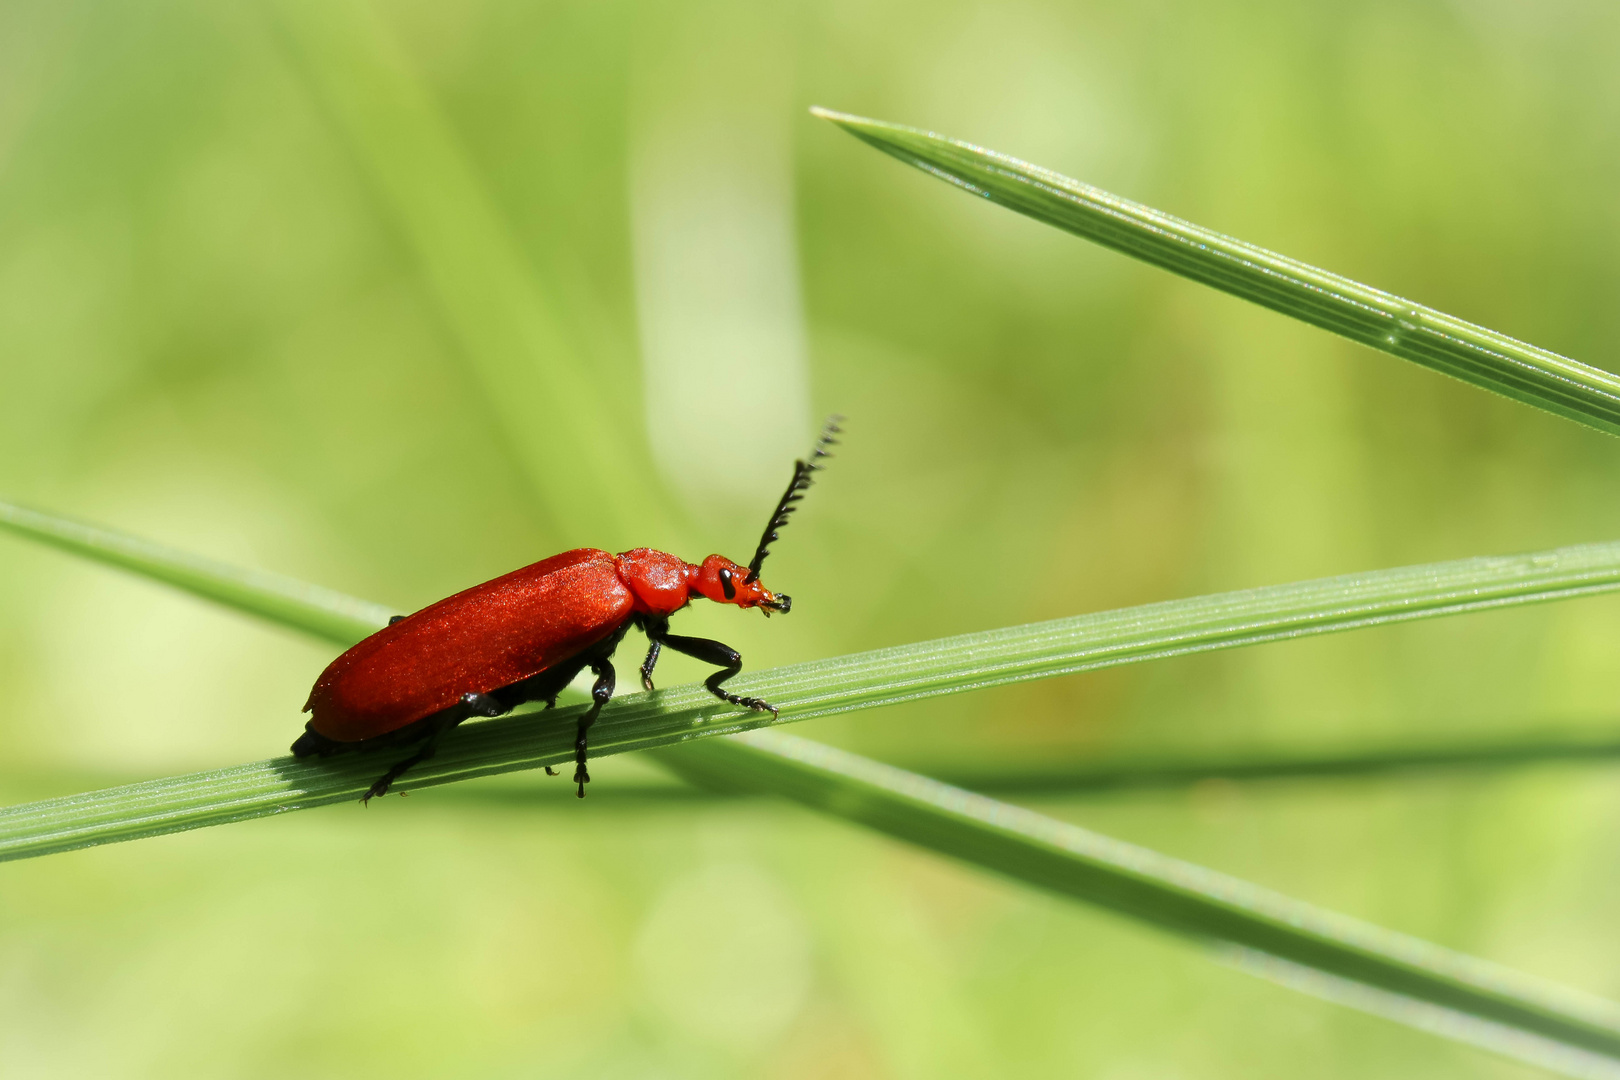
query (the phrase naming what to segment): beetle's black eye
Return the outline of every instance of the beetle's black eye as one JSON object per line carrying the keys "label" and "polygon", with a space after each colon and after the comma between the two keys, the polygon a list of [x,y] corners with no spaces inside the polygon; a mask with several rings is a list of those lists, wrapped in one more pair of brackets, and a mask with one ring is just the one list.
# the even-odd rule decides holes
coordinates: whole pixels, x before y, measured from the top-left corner
{"label": "beetle's black eye", "polygon": [[735,599],[736,591],[732,579],[732,575],[729,569],[723,568],[718,571],[718,575],[725,599],[730,600]]}

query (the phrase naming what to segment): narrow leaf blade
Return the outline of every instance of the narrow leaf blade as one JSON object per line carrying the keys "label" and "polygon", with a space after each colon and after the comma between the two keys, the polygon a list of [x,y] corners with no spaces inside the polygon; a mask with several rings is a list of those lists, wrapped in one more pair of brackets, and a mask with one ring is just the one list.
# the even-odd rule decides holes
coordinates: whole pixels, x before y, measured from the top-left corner
{"label": "narrow leaf blade", "polygon": [[[590,733],[593,756],[627,752],[904,701],[1135,662],[1360,627],[1620,590],[1620,541],[1517,556],[1466,559],[1186,599],[975,633],[744,674],[727,685],[780,705],[780,719],[720,703],[698,685],[616,698],[602,713]],[[375,766],[276,760],[0,809],[0,861],[357,799]],[[66,544],[73,551],[142,573],[287,625],[332,638],[342,626],[365,631],[356,611],[370,611],[381,627],[385,610],[321,590],[302,595],[286,588],[261,590],[243,575],[156,545],[130,542]],[[529,712],[463,726],[444,739],[435,759],[416,768],[396,786],[407,789],[570,761],[574,709],[559,709],[541,718]],[[36,513],[22,532],[39,539],[70,537],[78,526]]]}
{"label": "narrow leaf blade", "polygon": [[885,153],[1005,207],[1155,265],[1380,350],[1611,434],[1620,434],[1620,377],[1405,299],[1191,223],[1013,157],[927,131],[818,108],[811,110]]}
{"label": "narrow leaf blade", "polygon": [[[987,868],[1109,908],[1163,929],[1223,943],[1231,949],[1352,985],[1356,993],[1417,1002],[1411,1023],[1583,1076],[1620,1076],[1620,1022],[1612,1005],[1533,983],[1518,975],[1292,901],[1231,878],[815,744],[758,738],[746,744],[711,740],[668,758],[676,767],[726,787],[766,788]],[[360,755],[327,763],[284,758],[0,809],[0,861],[288,812],[354,798],[370,784],[376,765]],[[1609,550],[1523,560],[1476,560],[1180,602],[1191,613],[1227,609],[1225,633],[1166,634],[1174,604],[1138,610],[1135,648],[1093,658],[1113,663],[1153,655],[1151,641],[1181,651],[1276,637],[1286,626],[1304,633],[1300,604],[1306,593],[1334,601],[1318,608],[1333,629],[1367,618],[1380,584],[1406,593],[1382,595],[1386,606],[1427,597],[1430,613],[1455,610],[1469,597],[1485,605],[1532,598],[1531,578],[1551,596],[1587,590],[1620,571],[1620,550]],[[573,709],[558,710],[556,725],[516,716],[466,726],[404,787],[424,786],[566,760],[571,754]],[[684,687],[659,695],[637,695],[605,713],[592,733],[594,754],[672,745],[769,722],[719,706],[698,687]],[[70,548],[215,596],[205,569],[176,574],[163,549],[79,543]],[[992,655],[1019,629],[884,651],[892,663],[943,649],[959,664],[974,660],[975,642]],[[293,625],[321,625],[319,596],[290,604],[278,593],[266,596],[262,615]],[[255,590],[235,576],[228,596],[233,603],[252,605]],[[933,687],[912,687],[910,698],[966,687],[938,679]],[[855,709],[883,699],[867,690],[842,706]],[[837,683],[842,660],[818,666]],[[1472,593],[1459,593],[1460,574],[1474,581]],[[762,675],[766,686],[795,668]],[[28,535],[51,536],[46,521]],[[1001,657],[1003,682],[1014,670]]]}
{"label": "narrow leaf blade", "polygon": [[244,569],[154,543],[116,530],[87,524],[0,501],[0,527],[27,537],[93,560],[125,569],[232,608],[344,645],[355,643],[385,624],[391,613],[387,608],[305,582],[259,570]]}
{"label": "narrow leaf blade", "polygon": [[1489,740],[1455,740],[1425,744],[1409,742],[1298,754],[1263,751],[1123,757],[1115,760],[1088,759],[1062,763],[955,770],[925,770],[936,778],[986,795],[1031,797],[1075,796],[1126,790],[1181,787],[1209,780],[1246,781],[1377,777],[1554,764],[1610,764],[1620,757],[1620,737],[1611,735],[1548,733]]}
{"label": "narrow leaf blade", "polygon": [[1242,880],[829,747],[776,732],[755,732],[654,755],[669,769],[698,784],[772,793],[1020,881],[1113,911],[1158,929],[1266,957],[1508,1030],[1536,1035],[1544,1046],[1481,1035],[1469,1040],[1577,1075],[1620,1075],[1620,1005],[1590,997],[1272,892]]}

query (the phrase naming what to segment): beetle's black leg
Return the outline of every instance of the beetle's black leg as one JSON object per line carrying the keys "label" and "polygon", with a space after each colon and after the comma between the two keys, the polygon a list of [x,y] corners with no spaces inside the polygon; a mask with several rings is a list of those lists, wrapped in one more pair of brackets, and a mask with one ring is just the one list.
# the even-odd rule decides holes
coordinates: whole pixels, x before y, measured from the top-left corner
{"label": "beetle's black leg", "polygon": [[400,615],[394,615],[389,618],[388,625],[391,626],[403,620],[408,616]]}
{"label": "beetle's black leg", "polygon": [[649,639],[649,648],[640,670],[641,680],[644,690],[651,692],[655,689],[652,679],[652,674],[660,655],[664,638],[667,634],[668,620],[644,616],[640,627]]}
{"label": "beetle's black leg", "polygon": [[[555,707],[557,696],[587,664],[586,660],[578,659],[564,662],[529,678],[492,692],[490,696],[509,709],[529,701],[544,701],[547,709]],[[558,775],[552,767],[545,766],[546,773],[551,776]]]}
{"label": "beetle's black leg", "polygon": [[[593,707],[580,721],[576,739],[576,780],[582,785],[590,780],[585,765],[585,732],[614,691],[614,672],[608,661],[633,621],[628,617],[606,637],[579,653],[527,678],[489,692],[487,696],[505,711],[529,701],[543,701],[548,710],[554,707],[558,696],[584,668],[589,667],[598,677],[592,691]],[[545,766],[548,775],[558,775],[552,767]]]}
{"label": "beetle's black leg", "polygon": [[[530,701],[544,701],[548,709],[557,709],[557,696],[573,679],[585,665],[585,661],[581,661],[576,664],[567,664],[561,665],[549,682],[542,688],[536,688],[536,694]],[[546,769],[546,776],[557,776],[557,771],[547,764]]]}
{"label": "beetle's black leg", "polygon": [[465,694],[462,702],[426,720],[427,732],[422,744],[416,753],[395,764],[376,781],[362,797],[362,804],[368,804],[370,799],[386,794],[394,782],[410,768],[433,757],[436,752],[436,744],[443,733],[456,726],[470,714],[471,706],[467,699],[480,697],[484,695]]}
{"label": "beetle's black leg", "polygon": [[655,688],[652,679],[652,674],[660,655],[662,644],[657,640],[652,640],[644,661],[640,668],[641,682],[645,691],[652,692]]}
{"label": "beetle's black leg", "polygon": [[362,804],[368,804],[370,799],[386,794],[395,780],[413,766],[434,756],[439,731],[435,731],[416,753],[394,765],[375,782],[362,797]]}
{"label": "beetle's black leg", "polygon": [[591,669],[597,677],[592,689],[593,706],[579,719],[576,737],[576,769],[574,780],[578,786],[577,797],[585,798],[584,785],[590,781],[587,766],[587,732],[606,702],[612,697],[615,687],[615,670],[607,658],[591,662]]}
{"label": "beetle's black leg", "polygon": [[780,715],[777,707],[761,699],[735,695],[723,690],[721,684],[741,671],[742,661],[740,654],[729,646],[711,639],[661,634],[660,639],[663,645],[706,663],[714,664],[724,669],[712,674],[705,681],[706,688],[717,697],[729,703],[758,711],[770,711],[774,717]]}
{"label": "beetle's black leg", "polygon": [[470,692],[463,695],[458,704],[427,720],[429,729],[423,744],[417,753],[396,764],[374,783],[362,798],[362,803],[368,803],[370,798],[384,795],[398,777],[417,764],[434,756],[438,737],[471,716],[494,717],[510,711],[510,707],[491,695]]}

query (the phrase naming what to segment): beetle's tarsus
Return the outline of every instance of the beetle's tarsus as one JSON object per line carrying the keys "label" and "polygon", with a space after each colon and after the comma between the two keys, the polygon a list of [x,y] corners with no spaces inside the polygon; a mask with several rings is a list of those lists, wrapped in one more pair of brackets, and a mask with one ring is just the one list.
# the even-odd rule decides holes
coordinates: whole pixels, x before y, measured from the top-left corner
{"label": "beetle's tarsus", "polygon": [[385,795],[390,789],[394,780],[411,766],[421,760],[421,756],[414,756],[398,764],[373,783],[361,799],[362,805],[368,805],[371,799]]}
{"label": "beetle's tarsus", "polygon": [[574,782],[581,785],[590,781],[586,761],[586,725],[581,724],[576,734],[576,767],[573,778]]}
{"label": "beetle's tarsus", "polygon": [[731,704],[747,708],[754,711],[769,711],[775,719],[779,719],[779,709],[770,703],[758,698],[739,696],[721,692],[717,696]]}

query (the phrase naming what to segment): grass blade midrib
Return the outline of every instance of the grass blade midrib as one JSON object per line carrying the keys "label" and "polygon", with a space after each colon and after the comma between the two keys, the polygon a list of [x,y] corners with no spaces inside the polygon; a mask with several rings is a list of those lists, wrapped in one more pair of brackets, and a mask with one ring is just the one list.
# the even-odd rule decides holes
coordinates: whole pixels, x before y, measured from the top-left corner
{"label": "grass blade midrib", "polygon": [[1412,301],[1195,224],[1016,158],[923,130],[818,108],[811,110],[890,156],[1013,210],[1186,277],[1310,323],[1355,341],[1612,434],[1620,434],[1620,378],[1613,374]]}

